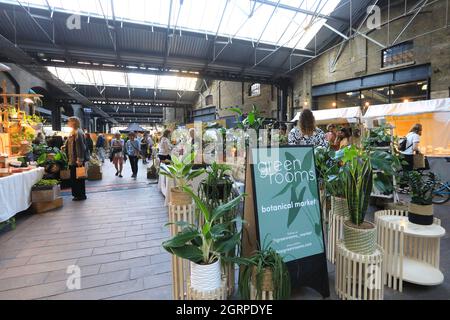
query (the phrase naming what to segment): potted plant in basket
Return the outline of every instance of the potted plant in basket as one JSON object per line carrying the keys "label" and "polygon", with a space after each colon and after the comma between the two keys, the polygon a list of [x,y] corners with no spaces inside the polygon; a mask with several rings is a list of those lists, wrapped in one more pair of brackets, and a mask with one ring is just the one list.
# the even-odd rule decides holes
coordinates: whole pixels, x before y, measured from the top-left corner
{"label": "potted plant in basket", "polygon": [[343,187],[349,211],[350,219],[344,222],[343,235],[344,243],[347,249],[353,252],[366,255],[372,254],[376,248],[376,226],[372,223],[364,220],[368,207],[373,185],[373,174],[371,160],[365,152],[353,146],[344,149],[344,153],[342,169],[339,176]]}
{"label": "potted plant in basket", "polygon": [[435,175],[431,172],[425,175],[415,171],[410,171],[407,176],[409,185],[411,192],[411,200],[408,207],[408,220],[413,223],[423,225],[432,225],[434,220],[433,211],[433,203],[432,205],[433,192],[436,186],[437,182]]}
{"label": "potted plant in basket", "polygon": [[230,221],[221,223],[220,221],[223,216],[232,209],[237,206],[245,195],[242,194],[232,200],[211,210],[189,187],[184,186],[183,190],[193,198],[200,215],[199,224],[196,225],[181,221],[174,223],[179,227],[181,227],[181,231],[176,235],[162,244],[165,250],[177,256],[190,261],[191,265],[190,284],[193,289],[198,291],[205,292],[216,290],[221,287],[221,267],[220,260],[226,258],[225,255],[229,252],[235,250],[240,240],[241,235],[240,232],[230,232],[229,224],[240,222],[240,217]]}
{"label": "potted plant in basket", "polygon": [[262,298],[262,292],[266,291],[273,292],[273,299],[280,300],[289,299],[291,290],[290,276],[285,263],[280,255],[273,248],[268,248],[263,250],[255,252],[250,258],[243,260],[242,267],[239,278],[239,290],[241,298],[245,300],[255,299],[260,301]]}
{"label": "potted plant in basket", "polygon": [[208,199],[210,202],[218,204],[219,202],[223,202],[227,200],[231,195],[233,182],[227,172],[231,171],[231,166],[224,164],[220,164],[213,162],[206,170],[208,176],[200,183],[200,193],[204,199]]}
{"label": "potted plant in basket", "polygon": [[32,188],[32,195],[31,193],[32,202],[49,202],[54,200],[59,197],[60,193],[60,185],[58,180],[54,179],[40,179]]}
{"label": "potted plant in basket", "polygon": [[184,187],[188,186],[190,181],[199,176],[204,172],[204,169],[193,169],[193,161],[195,158],[195,153],[191,153],[186,155],[181,159],[175,156],[172,156],[172,164],[167,164],[161,163],[160,168],[160,174],[169,178],[173,179],[175,183],[175,187],[172,187],[170,191],[170,202],[174,205],[188,205],[192,203],[192,197],[184,191]]}

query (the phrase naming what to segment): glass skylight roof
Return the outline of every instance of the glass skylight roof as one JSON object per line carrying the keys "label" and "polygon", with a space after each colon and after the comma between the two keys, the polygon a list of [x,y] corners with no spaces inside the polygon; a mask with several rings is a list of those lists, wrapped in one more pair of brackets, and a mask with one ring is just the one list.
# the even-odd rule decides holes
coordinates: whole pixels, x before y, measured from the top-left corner
{"label": "glass skylight roof", "polygon": [[67,84],[89,85],[106,86],[126,87],[135,88],[146,88],[185,91],[195,91],[195,87],[197,82],[197,78],[163,75],[157,75],[134,73],[128,73],[112,71],[105,71],[59,67],[47,67],[49,71]]}
{"label": "glass skylight roof", "polygon": [[[250,40],[257,42],[292,48],[304,49],[327,20],[281,8],[249,0],[141,0],[19,0],[23,6],[32,6],[48,9],[47,3],[54,10],[93,16],[112,18],[112,11],[111,1],[113,2],[115,16],[117,21],[124,21],[144,23],[149,25],[167,27],[170,13],[170,28],[176,27],[178,32],[182,30],[187,30],[206,33],[215,36],[216,32],[220,36]],[[317,13],[328,15],[336,8],[341,0],[271,0],[271,3],[286,5],[311,11]],[[0,0],[1,2],[18,3],[14,0]]]}

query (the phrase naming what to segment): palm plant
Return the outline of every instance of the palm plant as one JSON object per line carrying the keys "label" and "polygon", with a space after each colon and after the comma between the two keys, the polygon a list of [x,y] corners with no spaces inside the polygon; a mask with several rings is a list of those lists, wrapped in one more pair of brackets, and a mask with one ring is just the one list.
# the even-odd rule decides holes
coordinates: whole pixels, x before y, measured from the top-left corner
{"label": "palm plant", "polygon": [[256,252],[249,258],[241,260],[242,268],[239,278],[239,290],[241,298],[247,300],[251,299],[251,284],[255,285],[256,293],[256,299],[260,301],[263,291],[270,289],[273,291],[273,296],[275,300],[289,299],[291,290],[290,277],[287,267],[282,258],[273,248],[267,247],[267,248]]}
{"label": "palm plant", "polygon": [[179,190],[179,191],[183,191],[184,187],[188,186],[190,181],[199,176],[204,172],[204,169],[193,169],[193,162],[195,158],[195,153],[194,152],[187,154],[182,158],[180,160],[177,156],[172,156],[172,164],[168,165],[161,162],[160,169],[160,174],[167,177],[172,178],[175,182],[175,188]]}
{"label": "palm plant", "polygon": [[239,242],[241,236],[240,232],[231,232],[230,224],[241,223],[240,216],[230,221],[221,222],[221,219],[225,214],[238,205],[245,194],[242,194],[230,201],[211,210],[205,202],[201,199],[188,187],[184,186],[183,190],[191,196],[194,200],[201,217],[199,225],[191,224],[187,222],[176,222],[175,225],[182,228],[178,234],[163,243],[164,249],[177,256],[191,261],[197,264],[210,264],[215,262],[221,258],[225,258],[226,254],[234,250]]}

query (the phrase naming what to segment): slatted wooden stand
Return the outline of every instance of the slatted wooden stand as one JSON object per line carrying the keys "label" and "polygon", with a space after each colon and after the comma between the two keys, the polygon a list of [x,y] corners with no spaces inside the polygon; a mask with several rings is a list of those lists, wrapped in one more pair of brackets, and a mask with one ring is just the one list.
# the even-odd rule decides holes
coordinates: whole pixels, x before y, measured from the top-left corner
{"label": "slatted wooden stand", "polygon": [[336,293],[340,299],[349,300],[383,300],[384,294],[383,277],[384,279],[383,249],[378,246],[377,250],[371,255],[363,255],[352,252],[346,249],[343,243],[339,241],[336,246],[336,268],[335,287]]}
{"label": "slatted wooden stand", "polygon": [[[258,300],[274,300],[274,298],[273,291],[262,291],[261,294],[261,298]],[[257,300],[257,291],[253,284],[250,284],[250,294],[251,300]]]}
{"label": "slatted wooden stand", "polygon": [[[172,292],[174,300],[183,300],[187,299],[188,291],[188,282],[190,271],[190,265],[188,260],[172,255]],[[193,204],[185,206],[181,206],[169,204],[169,222],[172,223],[183,221],[194,224],[195,222],[195,205]],[[182,229],[173,223],[170,227],[170,232],[172,236],[176,235]]]}
{"label": "slatted wooden stand", "polygon": [[393,289],[403,292],[403,281],[414,283],[420,285],[437,285],[443,282],[444,278],[443,273],[439,270],[440,250],[440,238],[445,234],[445,230],[440,226],[441,220],[435,217],[433,225],[427,226],[423,226],[410,223],[407,219],[407,211],[395,210],[383,210],[375,213],[375,223],[377,224],[378,240],[378,244],[385,250],[385,257],[386,273],[384,279],[384,284]]}
{"label": "slatted wooden stand", "polygon": [[187,287],[187,300],[226,300],[228,295],[227,285],[227,281],[226,278],[222,278],[222,284],[220,288],[212,291],[198,291],[190,287],[190,282],[188,282]]}
{"label": "slatted wooden stand", "polygon": [[344,223],[348,218],[344,215],[339,212],[341,211],[330,210],[329,219],[327,238],[327,258],[330,262],[334,264],[336,259],[336,246],[337,242],[343,238],[343,227]]}

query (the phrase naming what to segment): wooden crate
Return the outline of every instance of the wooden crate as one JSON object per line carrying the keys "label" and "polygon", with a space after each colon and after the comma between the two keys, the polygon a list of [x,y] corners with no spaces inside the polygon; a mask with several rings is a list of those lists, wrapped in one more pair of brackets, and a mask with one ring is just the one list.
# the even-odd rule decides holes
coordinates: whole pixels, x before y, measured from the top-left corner
{"label": "wooden crate", "polygon": [[32,201],[33,203],[46,202],[50,202],[55,200],[60,197],[60,192],[61,190],[60,185],[55,185],[50,189],[32,189],[31,198],[32,196]]}
{"label": "wooden crate", "polygon": [[53,201],[45,202],[40,202],[32,203],[31,208],[34,214],[35,213],[43,213],[59,208],[63,206],[63,199],[64,198],[60,197]]}
{"label": "wooden crate", "polygon": [[102,178],[102,170],[101,166],[89,166],[88,169],[88,180],[101,180]]}

